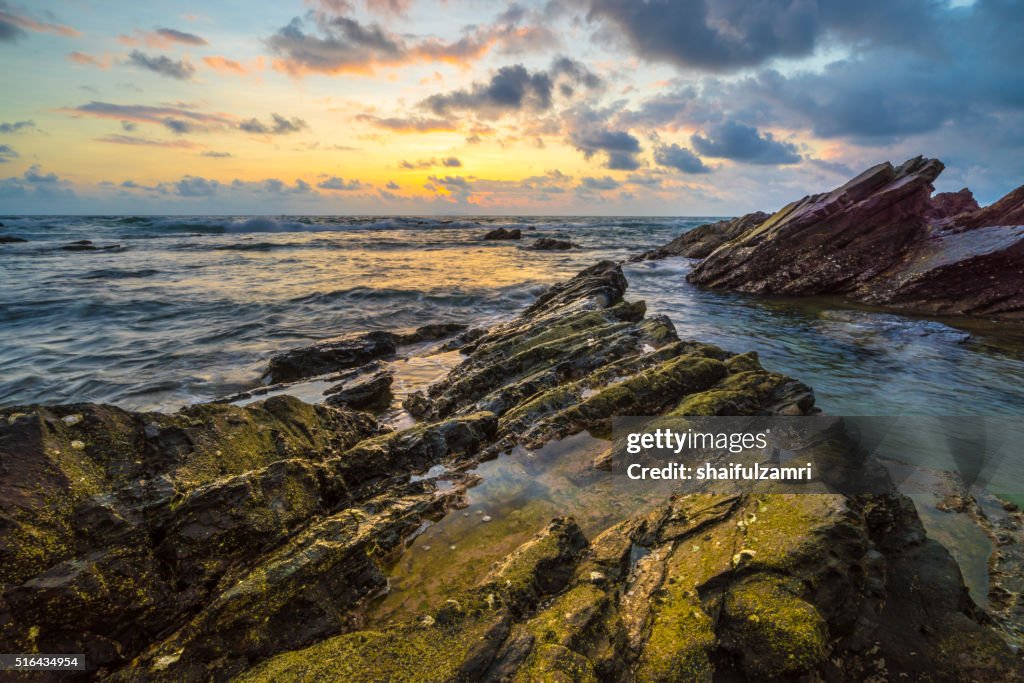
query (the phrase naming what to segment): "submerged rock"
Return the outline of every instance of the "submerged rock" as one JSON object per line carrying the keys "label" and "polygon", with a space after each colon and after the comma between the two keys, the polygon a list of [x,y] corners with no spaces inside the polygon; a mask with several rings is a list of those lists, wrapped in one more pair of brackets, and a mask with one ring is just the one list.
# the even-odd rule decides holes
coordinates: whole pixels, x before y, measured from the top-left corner
{"label": "submerged rock", "polygon": [[500,227],[487,232],[483,237],[484,240],[519,240],[522,236],[522,232],[520,228],[507,229],[502,227]]}
{"label": "submerged rock", "polygon": [[118,244],[98,246],[89,240],[79,240],[60,247],[60,249],[67,251],[99,251],[120,250],[122,245]]}
{"label": "submerged rock", "polygon": [[552,238],[539,238],[526,248],[530,250],[569,250],[579,246],[568,240],[563,240]]}
{"label": "submerged rock", "polygon": [[[729,239],[710,252],[686,278],[697,285],[762,294],[811,295],[838,295],[868,303],[935,314],[972,315],[1012,319],[1024,318],[1024,188],[1019,188],[989,207],[978,209],[969,191],[931,196],[932,184],[944,168],[939,160],[916,157],[895,168],[889,162],[875,166],[832,192],[804,197]],[[689,232],[672,243],[672,251],[683,253]]]}

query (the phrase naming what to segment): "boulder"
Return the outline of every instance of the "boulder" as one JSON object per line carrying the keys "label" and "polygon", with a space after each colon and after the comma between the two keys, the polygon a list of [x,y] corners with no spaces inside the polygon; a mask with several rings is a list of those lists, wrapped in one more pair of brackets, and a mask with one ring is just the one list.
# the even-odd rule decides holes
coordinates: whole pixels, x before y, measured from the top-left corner
{"label": "boulder", "polygon": [[500,227],[487,232],[483,237],[484,240],[519,240],[522,236],[522,232],[520,228],[507,229],[502,227]]}
{"label": "boulder", "polygon": [[539,238],[526,248],[532,250],[546,250],[550,251],[567,250],[575,248],[579,246],[568,240],[563,240],[552,238]]}

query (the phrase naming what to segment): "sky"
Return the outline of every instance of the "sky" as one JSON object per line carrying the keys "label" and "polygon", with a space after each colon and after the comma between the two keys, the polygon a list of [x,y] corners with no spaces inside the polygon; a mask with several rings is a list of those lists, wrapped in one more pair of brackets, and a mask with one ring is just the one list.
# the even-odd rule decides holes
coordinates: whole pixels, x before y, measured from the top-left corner
{"label": "sky", "polygon": [[922,155],[940,158],[948,167],[935,186],[940,192],[970,187],[984,205],[1024,183],[1024,6],[1019,0],[441,0],[221,0],[217,2],[119,2],[112,0],[0,1],[0,214],[354,214],[731,215],[778,208],[809,193],[829,190],[874,164]]}

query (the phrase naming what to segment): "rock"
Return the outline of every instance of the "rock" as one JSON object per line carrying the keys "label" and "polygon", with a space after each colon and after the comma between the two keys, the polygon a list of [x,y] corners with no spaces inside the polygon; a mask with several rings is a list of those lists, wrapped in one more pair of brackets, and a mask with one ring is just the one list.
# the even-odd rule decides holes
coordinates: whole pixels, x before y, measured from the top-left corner
{"label": "rock", "polygon": [[351,334],[283,352],[272,357],[263,377],[273,384],[293,382],[329,373],[358,367],[377,359],[393,356],[399,347],[442,339],[465,332],[467,326],[456,323],[437,323],[423,326],[414,330],[402,332],[378,331]]}
{"label": "rock", "polygon": [[934,219],[941,219],[956,216],[965,213],[978,211],[980,208],[972,192],[967,187],[956,192],[938,193],[932,197],[932,206],[928,214]]}
{"label": "rock", "polygon": [[972,211],[973,199],[968,190],[931,198],[932,183],[944,168],[940,161],[917,157],[896,168],[887,163],[871,168],[831,193],[809,196],[790,205],[711,252],[686,278],[697,285],[762,294],[809,295],[838,295],[859,301],[903,310],[946,315],[971,315],[1011,319],[1024,319],[1024,188],[1019,188],[991,206]]}
{"label": "rock", "polygon": [[526,248],[532,250],[570,250],[579,246],[570,241],[551,238],[539,238]]}
{"label": "rock", "polygon": [[755,228],[769,218],[769,214],[756,212],[736,218],[698,226],[681,235],[665,245],[628,260],[633,262],[645,260],[658,260],[673,256],[682,256],[692,258],[703,258],[723,244]]}
{"label": "rock", "polygon": [[422,326],[411,332],[399,333],[395,334],[395,343],[398,345],[406,345],[442,339],[465,332],[467,329],[467,325],[456,323],[438,323]]}
{"label": "rock", "polygon": [[0,244],[19,243],[23,243],[28,241],[20,237],[12,236],[0,236]]}
{"label": "rock", "polygon": [[[472,466],[513,446],[538,446],[588,429],[599,435],[616,414],[713,415],[812,414],[815,400],[808,386],[761,368],[758,358],[679,338],[669,321],[624,298],[627,283],[618,265],[604,261],[547,290],[518,316],[475,334],[463,347],[465,358],[445,379],[408,402],[423,420],[402,431],[385,431],[365,412],[307,404],[283,395],[244,407],[208,403],[165,416],[86,404],[0,410],[0,651],[84,652],[113,681],[241,680],[855,680],[1021,680],[1021,664],[985,614],[972,603],[951,555],[927,537],[910,501],[888,489],[873,495],[692,494],[668,497],[587,539],[573,519],[558,516],[524,544],[497,562],[476,586],[431,600],[425,610],[364,628],[365,605],[387,587],[387,569],[404,563],[403,553],[430,549],[410,542],[432,520],[466,506]],[[444,564],[448,552],[474,558],[473,539],[449,541],[422,557]],[[443,464],[443,483],[415,476]],[[1013,565],[999,560],[993,565],[1011,575]]]}
{"label": "rock", "polygon": [[63,246],[59,248],[66,251],[100,251],[119,250],[122,248],[120,244],[97,246],[89,240],[79,240]]}
{"label": "rock", "polygon": [[391,390],[393,379],[393,373],[386,371],[381,371],[354,381],[346,382],[328,388],[323,394],[328,397],[325,402],[329,405],[336,406],[344,405],[357,410],[369,409],[374,410],[385,410],[390,404],[392,395]]}
{"label": "rock", "polygon": [[522,236],[522,232],[520,228],[507,229],[502,227],[487,232],[482,238],[486,240],[519,240]]}
{"label": "rock", "polygon": [[376,359],[393,355],[397,351],[394,334],[383,331],[376,331],[350,335],[287,351],[272,357],[264,375],[271,383],[291,382],[362,365]]}

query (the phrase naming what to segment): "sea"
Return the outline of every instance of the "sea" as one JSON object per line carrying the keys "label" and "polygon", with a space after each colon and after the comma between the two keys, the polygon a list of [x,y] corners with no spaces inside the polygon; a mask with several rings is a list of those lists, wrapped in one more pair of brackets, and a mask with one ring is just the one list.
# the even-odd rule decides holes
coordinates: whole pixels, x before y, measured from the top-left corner
{"label": "sea", "polygon": [[[549,286],[603,259],[624,260],[717,217],[592,217],[66,216],[0,216],[0,236],[17,236],[27,241],[0,245],[0,407],[37,403],[104,402],[132,409],[172,411],[190,403],[212,400],[258,386],[269,357],[283,350],[350,332],[410,328],[439,321],[481,326],[513,316]],[[630,287],[627,298],[646,300],[649,313],[669,315],[681,336],[713,343],[737,352],[757,350],[765,367],[800,379],[815,389],[819,407],[836,415],[1024,415],[1024,334],[1019,326],[982,321],[915,317],[826,299],[787,299],[702,290],[685,282],[689,258],[623,264]],[[541,236],[572,240],[578,248],[557,253],[523,248]],[[484,241],[481,235],[496,227],[521,228],[522,241]],[[67,250],[64,246],[87,239],[95,249]]]}

